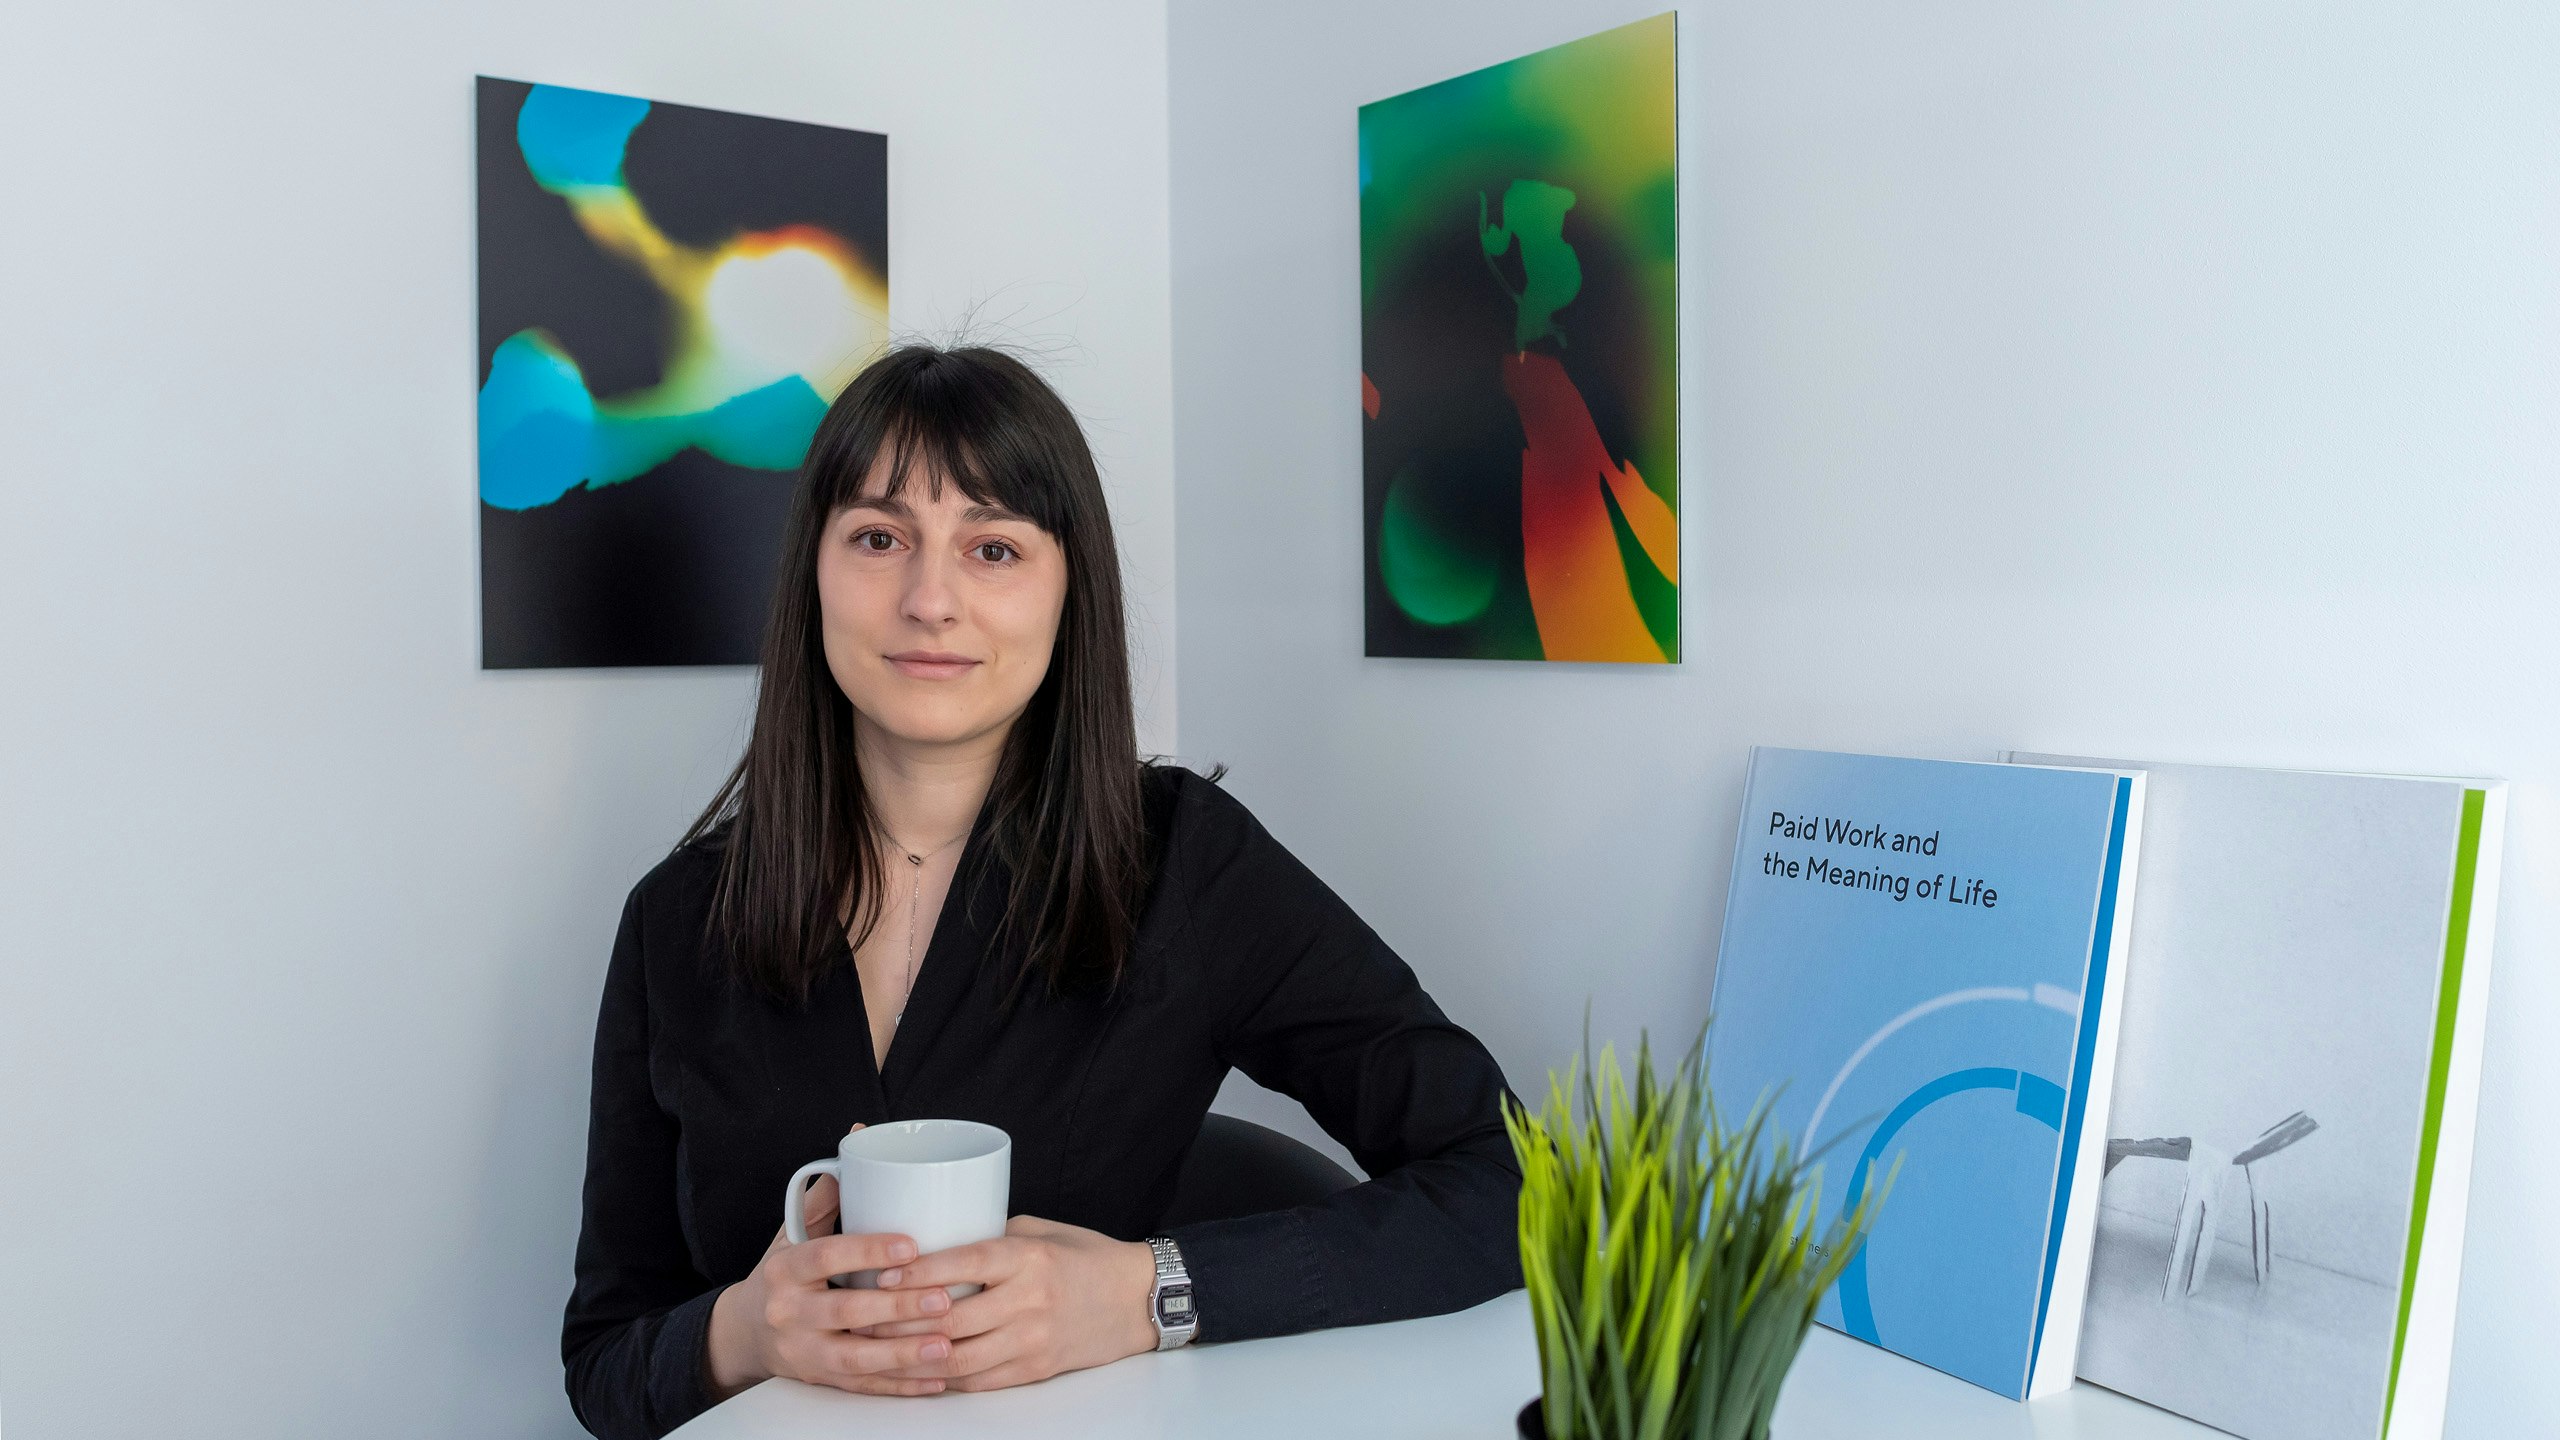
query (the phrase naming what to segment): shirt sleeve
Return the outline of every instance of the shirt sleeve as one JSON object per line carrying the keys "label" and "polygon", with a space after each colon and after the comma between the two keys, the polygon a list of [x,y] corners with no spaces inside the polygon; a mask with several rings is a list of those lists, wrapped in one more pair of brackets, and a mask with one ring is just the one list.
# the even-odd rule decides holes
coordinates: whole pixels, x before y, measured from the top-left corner
{"label": "shirt sleeve", "polygon": [[1476,1038],[1442,1014],[1408,967],[1348,906],[1226,795],[1197,780],[1206,808],[1226,811],[1217,837],[1183,858],[1193,906],[1191,935],[1235,1000],[1217,1034],[1222,1058],[1265,1087],[1294,1097],[1374,1178],[1317,1203],[1265,1214],[1179,1227],[1171,1232],[1191,1273],[1204,1343],[1448,1313],[1520,1286],[1516,1216],[1520,1176],[1500,1114],[1508,1090],[1496,1061]]}
{"label": "shirt sleeve", "polygon": [[654,1440],[708,1407],[704,1369],[709,1318],[718,1290],[694,1267],[677,1212],[677,1123],[656,1098],[649,1075],[650,1020],[640,895],[636,889],[624,912],[609,965],[595,1038],[587,1160],[573,1294],[566,1308],[562,1342],[568,1395],[579,1419],[599,1440]]}

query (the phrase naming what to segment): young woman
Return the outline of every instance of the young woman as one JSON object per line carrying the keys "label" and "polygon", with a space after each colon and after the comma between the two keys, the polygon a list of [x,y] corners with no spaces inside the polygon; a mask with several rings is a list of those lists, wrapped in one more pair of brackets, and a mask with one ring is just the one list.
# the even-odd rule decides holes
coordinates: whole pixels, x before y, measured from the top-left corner
{"label": "young woman", "polygon": [[[607,1440],[661,1435],[723,1397],[773,1375],[898,1396],[1014,1385],[1156,1349],[1167,1336],[1150,1304],[1161,1253],[1190,1274],[1200,1341],[1219,1341],[1446,1312],[1516,1287],[1516,1173],[1499,1115],[1503,1077],[1482,1045],[1445,1017],[1380,939],[1212,781],[1137,754],[1115,543],[1095,467],[1074,416],[1033,372],[999,351],[905,347],[874,363],[841,394],[815,436],[789,521],[752,732],[742,762],[683,843],[630,894],[610,962],[597,1029],[583,1222],[563,1340],[569,1396],[586,1427]],[[982,1120],[1011,1135],[1013,1219],[1004,1238],[921,1256],[899,1235],[821,1235],[795,1247],[776,1234],[783,1182],[855,1125],[916,1116]],[[1161,1231],[1184,1154],[1230,1068],[1299,1100],[1375,1177],[1318,1205]],[[880,1267],[878,1290],[830,1290],[828,1275]]]}

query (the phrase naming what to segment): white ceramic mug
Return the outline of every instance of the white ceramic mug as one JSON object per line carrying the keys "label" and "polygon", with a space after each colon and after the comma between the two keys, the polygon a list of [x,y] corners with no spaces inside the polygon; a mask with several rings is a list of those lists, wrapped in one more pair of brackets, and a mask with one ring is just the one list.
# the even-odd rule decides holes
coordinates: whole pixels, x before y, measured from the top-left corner
{"label": "white ceramic mug", "polygon": [[[872,1124],[843,1137],[836,1157],[802,1165],[789,1182],[784,1205],[785,1234],[794,1245],[809,1239],[803,1209],[804,1185],[816,1175],[834,1176],[840,1191],[840,1234],[892,1233],[909,1236],[920,1255],[1004,1235],[1009,1209],[1010,1137],[998,1127],[965,1120],[925,1119]],[[864,1270],[830,1280],[836,1286],[875,1287],[877,1270]],[[948,1287],[954,1300],[976,1293],[981,1286],[966,1284]]]}

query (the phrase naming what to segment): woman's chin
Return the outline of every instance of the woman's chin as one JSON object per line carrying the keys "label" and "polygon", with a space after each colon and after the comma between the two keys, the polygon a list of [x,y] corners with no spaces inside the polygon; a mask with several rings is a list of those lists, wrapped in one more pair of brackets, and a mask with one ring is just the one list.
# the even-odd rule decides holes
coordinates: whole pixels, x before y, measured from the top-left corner
{"label": "woman's chin", "polygon": [[963,749],[1000,739],[1020,710],[991,712],[987,707],[931,706],[905,706],[859,711],[880,743],[902,749],[925,750]]}

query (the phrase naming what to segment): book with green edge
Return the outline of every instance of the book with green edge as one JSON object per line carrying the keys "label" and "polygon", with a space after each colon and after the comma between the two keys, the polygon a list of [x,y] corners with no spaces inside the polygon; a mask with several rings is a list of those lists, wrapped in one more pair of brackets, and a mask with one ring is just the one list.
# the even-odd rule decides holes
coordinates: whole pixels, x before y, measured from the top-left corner
{"label": "book with green edge", "polygon": [[2134,904],[2113,1104],[2078,1370],[2082,1377],[2251,1440],[2432,1440],[2442,1434],[2474,1135],[2505,800],[2503,782],[2182,765],[2013,752],[2012,762],[2140,769],[2147,774],[2143,886]]}

